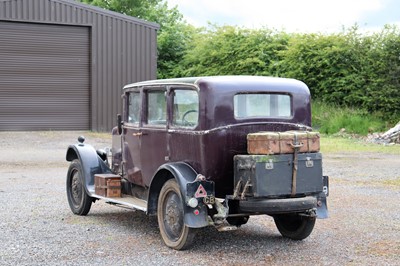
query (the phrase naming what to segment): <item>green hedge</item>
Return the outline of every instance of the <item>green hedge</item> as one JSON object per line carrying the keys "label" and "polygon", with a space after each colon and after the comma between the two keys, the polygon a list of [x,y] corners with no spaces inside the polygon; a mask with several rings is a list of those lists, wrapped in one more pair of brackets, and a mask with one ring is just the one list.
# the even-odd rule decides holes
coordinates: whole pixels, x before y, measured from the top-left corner
{"label": "green hedge", "polygon": [[314,99],[338,106],[348,106],[375,113],[383,119],[394,123],[400,120],[400,29],[393,25],[387,25],[378,32],[371,34],[362,34],[356,26],[336,34],[291,34],[266,28],[256,30],[232,26],[220,26],[210,25],[206,28],[197,28],[187,23],[176,7],[170,8],[165,0],[79,0],[84,2],[125,14],[160,23],[158,34],[158,78],[167,78],[186,76],[227,75],[256,75],[290,77],[304,81],[309,87]]}
{"label": "green hedge", "polygon": [[310,88],[313,98],[333,105],[356,107],[366,111],[381,114],[382,119],[389,121],[396,122],[400,119],[400,30],[395,26],[385,26],[381,31],[371,34],[361,34],[357,27],[352,28],[336,34],[290,34],[265,28],[257,30],[228,26],[220,27],[211,25],[205,29],[200,29],[193,34],[190,42],[175,74],[181,76],[230,75],[265,75],[295,78],[304,81]]}

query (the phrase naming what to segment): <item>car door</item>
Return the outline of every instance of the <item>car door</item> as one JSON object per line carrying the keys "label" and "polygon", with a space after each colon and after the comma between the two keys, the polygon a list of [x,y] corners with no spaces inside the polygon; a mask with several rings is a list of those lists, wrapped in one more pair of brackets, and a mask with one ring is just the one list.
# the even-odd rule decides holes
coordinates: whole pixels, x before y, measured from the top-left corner
{"label": "car door", "polygon": [[171,87],[169,95],[170,96],[171,116],[168,133],[169,155],[169,159],[172,161],[179,161],[186,162],[196,169],[201,159],[201,142],[202,134],[193,134],[197,127],[198,129],[199,119],[199,97],[198,92],[195,88],[180,86],[178,87]]}
{"label": "car door", "polygon": [[146,186],[150,185],[151,180],[158,168],[168,160],[167,137],[167,99],[166,88],[162,86],[156,87],[145,88],[143,91],[143,115],[140,140],[142,145],[140,146],[141,152],[140,161],[141,159],[143,181]]}
{"label": "car door", "polygon": [[141,148],[141,136],[142,134],[141,129],[142,107],[142,95],[139,89],[126,92],[125,97],[125,118],[123,134],[122,141],[124,172],[124,177],[129,181],[137,185],[144,186],[142,172],[142,166],[140,152]]}

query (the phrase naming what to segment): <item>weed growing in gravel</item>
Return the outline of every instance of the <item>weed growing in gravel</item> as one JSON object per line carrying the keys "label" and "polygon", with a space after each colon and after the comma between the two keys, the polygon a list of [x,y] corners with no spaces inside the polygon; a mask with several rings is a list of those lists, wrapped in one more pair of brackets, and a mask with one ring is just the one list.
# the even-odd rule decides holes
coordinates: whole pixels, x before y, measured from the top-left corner
{"label": "weed growing in gravel", "polygon": [[111,138],[111,132],[100,132],[90,131],[86,133],[87,136],[92,138],[109,139]]}

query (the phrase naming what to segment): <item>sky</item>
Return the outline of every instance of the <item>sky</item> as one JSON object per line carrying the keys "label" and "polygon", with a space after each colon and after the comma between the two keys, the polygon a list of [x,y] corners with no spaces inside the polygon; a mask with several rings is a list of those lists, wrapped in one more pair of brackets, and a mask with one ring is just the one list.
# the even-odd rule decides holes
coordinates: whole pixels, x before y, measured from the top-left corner
{"label": "sky", "polygon": [[386,24],[395,24],[400,26],[400,0],[167,0],[169,7],[177,6],[187,22],[197,27],[207,26],[209,22],[219,25],[234,25],[249,28],[259,28],[263,26],[273,29],[282,30],[289,32],[301,32],[308,33],[312,32],[329,33],[342,31],[343,27],[348,28],[356,24],[364,31],[375,31],[381,29]]}

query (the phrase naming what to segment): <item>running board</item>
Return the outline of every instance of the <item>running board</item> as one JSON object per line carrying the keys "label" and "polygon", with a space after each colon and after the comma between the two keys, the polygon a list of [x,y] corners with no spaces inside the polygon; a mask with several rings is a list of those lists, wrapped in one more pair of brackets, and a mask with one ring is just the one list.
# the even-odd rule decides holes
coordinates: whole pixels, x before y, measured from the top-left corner
{"label": "running board", "polygon": [[107,203],[121,205],[121,206],[139,210],[146,212],[147,212],[147,202],[141,199],[132,196],[126,195],[122,195],[122,197],[118,197],[112,198],[100,196],[101,195],[92,194],[91,197],[107,201],[105,202]]}

